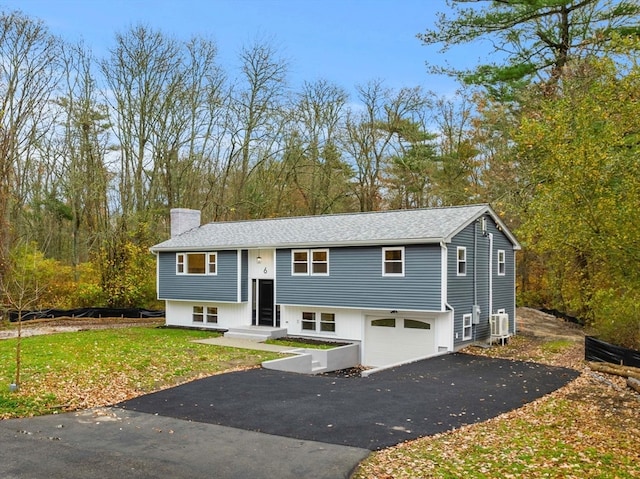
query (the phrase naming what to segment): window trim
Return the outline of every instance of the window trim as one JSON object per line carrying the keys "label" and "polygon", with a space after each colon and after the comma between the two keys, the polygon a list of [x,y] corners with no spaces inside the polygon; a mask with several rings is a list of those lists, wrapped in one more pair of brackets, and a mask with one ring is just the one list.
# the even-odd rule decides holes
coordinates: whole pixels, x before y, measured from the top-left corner
{"label": "window trim", "polygon": [[[334,312],[310,310],[303,310],[301,313],[301,333],[303,334],[307,333],[326,334],[332,335],[336,334],[336,315]],[[323,315],[330,315],[333,317],[329,320],[325,319],[323,321]],[[305,324],[314,326],[313,329],[303,327]],[[333,329],[322,329],[327,325],[331,325]],[[310,315],[313,319],[305,319],[305,315]]]}
{"label": "window trim", "polygon": [[[208,252],[210,253],[206,253],[206,273],[204,274],[211,275],[217,275],[217,252]],[[211,266],[213,266],[213,273],[211,270]],[[213,262],[212,260],[213,257]]]}
{"label": "window trim", "polygon": [[[192,322],[200,324],[200,323],[204,324],[205,307],[201,305],[193,305],[192,310]],[[196,317],[198,317],[201,319],[196,319]],[[197,312],[196,309],[200,309]]]}
{"label": "window trim", "polygon": [[463,320],[462,327],[463,325],[462,332],[462,340],[464,341],[471,340],[473,335],[473,323],[472,321],[473,315],[470,313],[466,314],[463,314],[462,320]]}
{"label": "window trim", "polygon": [[[180,252],[176,254],[176,275],[203,276],[213,276],[217,275],[218,267],[217,256],[217,252]],[[189,273],[189,255],[204,255],[204,273]],[[213,265],[213,272],[211,269]]]}
{"label": "window trim", "polygon": [[[458,246],[456,252],[457,275],[458,276],[467,276],[467,248],[463,246]],[[464,259],[459,258],[462,251],[464,254]],[[461,273],[461,265],[465,266],[464,267],[464,271]]]}
{"label": "window trim", "polygon": [[[218,322],[218,307],[216,306],[207,306],[204,311],[205,315],[205,322],[208,324],[217,324]],[[210,318],[215,318],[211,321]]]}
{"label": "window trim", "polygon": [[[202,304],[196,304],[192,306],[192,323],[199,324],[218,324],[219,316],[219,311],[217,306],[206,306]],[[210,320],[211,318],[215,318],[214,320]],[[199,319],[195,319],[198,317]]]}
{"label": "window trim", "polygon": [[[405,277],[405,250],[404,246],[395,246],[393,247],[382,247],[382,277]],[[402,271],[401,273],[387,273],[386,268],[387,262],[395,264],[395,263],[399,263],[401,265]],[[401,251],[401,261],[393,260],[386,260],[386,251]]]}
{"label": "window trim", "polygon": [[[325,333],[335,333],[336,327],[336,317],[335,313],[324,312],[320,312],[319,319],[317,325],[319,328],[318,332]],[[328,325],[332,326],[332,329],[325,329],[323,328]],[[325,319],[322,317],[330,315],[332,319]]]}
{"label": "window trim", "polygon": [[[292,276],[308,276],[310,272],[309,271],[309,250],[303,249],[295,249],[291,251],[291,272]],[[296,272],[295,269],[296,264],[303,264],[307,267],[305,272]],[[300,261],[296,261],[295,258],[296,253],[304,253],[306,258],[304,262]]]}
{"label": "window trim", "polygon": [[[315,249],[309,250],[310,271],[310,275],[319,276],[329,276],[329,248],[326,249]],[[314,258],[314,253],[326,253],[326,261],[316,261]],[[315,264],[326,264],[326,272],[315,272]]]}
{"label": "window trim", "polygon": [[[320,248],[318,249],[295,249],[291,250],[291,276],[329,276],[330,272],[330,248]],[[326,253],[326,261],[314,261],[314,253],[321,252]],[[314,268],[316,264],[326,264],[326,272],[315,272]],[[305,253],[306,257],[306,261],[296,261],[295,258],[296,253]],[[306,265],[306,272],[296,272],[294,266],[304,264]]]}
{"label": "window trim", "polygon": [[[308,331],[316,332],[317,324],[317,315],[315,311],[302,311],[301,316],[301,332]],[[305,324],[312,324],[314,325],[313,329],[308,328],[304,328]],[[305,315],[310,315],[312,319],[307,319],[306,320]]]}
{"label": "window trim", "polygon": [[505,250],[499,249],[501,250],[497,250],[497,275],[500,276],[505,276],[506,274],[506,254]]}

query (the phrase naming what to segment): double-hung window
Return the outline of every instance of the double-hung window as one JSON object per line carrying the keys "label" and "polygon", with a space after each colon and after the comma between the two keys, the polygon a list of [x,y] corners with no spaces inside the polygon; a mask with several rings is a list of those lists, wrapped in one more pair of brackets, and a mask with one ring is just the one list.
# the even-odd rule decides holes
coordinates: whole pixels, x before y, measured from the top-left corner
{"label": "double-hung window", "polygon": [[335,332],[336,330],[335,313],[319,312],[302,312],[302,331],[325,332]]}
{"label": "double-hung window", "polygon": [[328,264],[329,252],[327,249],[320,249],[318,250],[311,250],[311,274],[316,275],[327,275],[329,272]]}
{"label": "double-hung window", "polygon": [[457,276],[466,276],[467,270],[467,254],[466,247],[457,247]]}
{"label": "double-hung window", "polygon": [[197,305],[193,307],[192,318],[193,322],[200,323],[214,323],[214,324],[218,322],[218,311],[217,307],[208,307]]}
{"label": "double-hung window", "polygon": [[498,250],[497,253],[497,274],[500,276],[504,276],[506,272],[506,261],[505,250]]}
{"label": "double-hung window", "polygon": [[463,340],[468,340],[472,339],[472,314],[464,314],[463,317]]}
{"label": "double-hung window", "polygon": [[382,249],[383,271],[383,276],[404,276],[404,247],[386,247]]}
{"label": "double-hung window", "polygon": [[179,274],[206,275],[217,275],[217,253],[213,252],[207,253],[176,253],[176,273]]}
{"label": "double-hung window", "polygon": [[292,250],[292,275],[329,275],[329,249],[315,249],[309,250],[305,249],[303,250]]}

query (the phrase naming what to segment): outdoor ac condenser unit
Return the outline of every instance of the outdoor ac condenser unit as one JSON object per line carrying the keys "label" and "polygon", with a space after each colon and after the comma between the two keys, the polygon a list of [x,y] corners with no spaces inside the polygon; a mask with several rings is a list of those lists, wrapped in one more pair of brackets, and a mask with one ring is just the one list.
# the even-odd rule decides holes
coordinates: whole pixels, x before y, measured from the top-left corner
{"label": "outdoor ac condenser unit", "polygon": [[498,314],[492,314],[490,317],[490,321],[491,337],[503,337],[509,335],[509,318],[508,314],[504,313],[500,313]]}

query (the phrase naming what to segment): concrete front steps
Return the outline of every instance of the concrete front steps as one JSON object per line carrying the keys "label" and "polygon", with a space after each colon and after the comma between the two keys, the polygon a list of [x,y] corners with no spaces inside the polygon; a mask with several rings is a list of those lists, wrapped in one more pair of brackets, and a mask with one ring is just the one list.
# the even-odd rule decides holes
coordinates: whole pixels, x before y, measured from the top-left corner
{"label": "concrete front steps", "polygon": [[226,332],[224,333],[224,337],[229,338],[241,339],[260,342],[263,342],[269,339],[283,337],[287,335],[287,329],[283,328],[263,326],[244,326],[240,327],[231,328]]}

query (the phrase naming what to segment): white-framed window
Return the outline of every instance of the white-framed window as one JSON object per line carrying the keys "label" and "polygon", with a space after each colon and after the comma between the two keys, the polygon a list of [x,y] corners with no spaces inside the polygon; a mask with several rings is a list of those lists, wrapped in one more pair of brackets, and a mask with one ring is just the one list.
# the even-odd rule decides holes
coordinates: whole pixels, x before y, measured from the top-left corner
{"label": "white-framed window", "polygon": [[317,250],[311,250],[311,275],[329,275],[329,249],[319,249]]}
{"label": "white-framed window", "polygon": [[193,305],[192,320],[195,323],[209,323],[216,324],[218,321],[218,308],[209,306],[195,305],[194,307]]}
{"label": "white-framed window", "polygon": [[302,312],[302,330],[309,331],[316,331],[316,312]]}
{"label": "white-framed window", "polygon": [[500,276],[504,276],[506,272],[506,261],[505,250],[497,250],[497,274]]}
{"label": "white-framed window", "polygon": [[292,250],[292,275],[309,275],[308,260],[309,254],[308,250]]}
{"label": "white-framed window", "polygon": [[308,250],[304,250],[292,250],[292,275],[316,275],[320,276],[325,275],[329,275],[329,249],[318,249]]}
{"label": "white-framed window", "polygon": [[335,333],[336,327],[335,314],[326,312],[313,312],[307,311],[302,313],[302,331],[323,332],[328,332]]}
{"label": "white-framed window", "polygon": [[404,247],[384,247],[382,250],[382,276],[404,276],[405,267],[404,266]]}
{"label": "white-framed window", "polygon": [[466,276],[467,270],[467,254],[466,247],[457,247],[457,276]]}
{"label": "white-framed window", "polygon": [[206,310],[206,322],[209,323],[214,323],[214,324],[218,322],[218,308],[216,307],[207,307]]}
{"label": "white-framed window", "polygon": [[176,273],[179,274],[202,275],[217,275],[217,253],[213,252],[207,253],[176,253]]}
{"label": "white-framed window", "polygon": [[463,340],[468,340],[472,339],[472,314],[464,314],[463,317]]}

